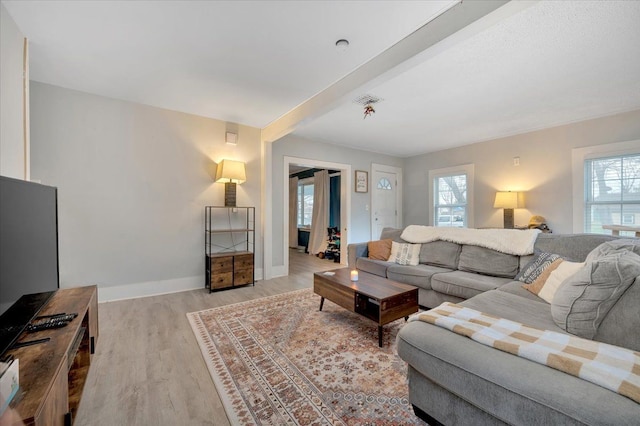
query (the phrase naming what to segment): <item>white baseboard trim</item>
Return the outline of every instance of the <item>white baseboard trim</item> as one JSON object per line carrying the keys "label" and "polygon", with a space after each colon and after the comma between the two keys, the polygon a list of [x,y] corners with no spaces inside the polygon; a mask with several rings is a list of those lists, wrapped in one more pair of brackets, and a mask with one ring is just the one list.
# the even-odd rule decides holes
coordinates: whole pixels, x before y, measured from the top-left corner
{"label": "white baseboard trim", "polygon": [[204,276],[194,276],[188,277],[158,281],[154,281],[115,286],[104,287],[98,286],[98,303],[153,296],[205,288],[204,287]]}
{"label": "white baseboard trim", "polygon": [[264,279],[264,273],[263,268],[256,268],[254,272],[254,277],[256,281],[260,281]]}
{"label": "white baseboard trim", "polygon": [[[158,281],[153,281],[116,286],[104,287],[98,286],[98,303],[136,298],[140,298],[193,290],[204,288],[204,276],[195,276],[182,278]],[[256,282],[263,279],[263,268],[257,268],[254,273]]]}

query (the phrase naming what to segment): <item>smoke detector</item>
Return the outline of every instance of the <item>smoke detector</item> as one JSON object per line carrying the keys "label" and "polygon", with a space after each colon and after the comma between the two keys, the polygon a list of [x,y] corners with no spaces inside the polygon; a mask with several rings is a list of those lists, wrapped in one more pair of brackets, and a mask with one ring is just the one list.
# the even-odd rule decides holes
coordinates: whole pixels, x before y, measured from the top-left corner
{"label": "smoke detector", "polygon": [[343,52],[346,51],[349,45],[349,41],[345,39],[339,39],[341,40],[337,40],[335,44],[336,47],[339,52]]}

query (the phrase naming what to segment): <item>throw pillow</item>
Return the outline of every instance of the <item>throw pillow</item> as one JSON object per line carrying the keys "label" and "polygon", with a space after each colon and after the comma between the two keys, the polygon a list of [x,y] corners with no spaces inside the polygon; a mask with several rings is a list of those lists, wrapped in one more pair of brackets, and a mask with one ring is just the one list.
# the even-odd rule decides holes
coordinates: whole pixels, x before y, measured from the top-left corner
{"label": "throw pillow", "polygon": [[565,280],[572,276],[586,264],[566,261],[562,261],[555,270],[551,272],[549,277],[538,294],[538,296],[548,303],[552,303],[553,300],[556,293]]}
{"label": "throw pillow", "polygon": [[388,261],[397,263],[401,265],[408,265],[415,266],[419,264],[419,255],[421,244],[398,243],[394,241],[392,243],[391,254]]}
{"label": "throw pillow", "polygon": [[533,283],[542,273],[548,267],[555,261],[562,258],[559,255],[545,252],[537,252],[529,263],[522,268],[520,272],[516,275],[515,279],[528,284]]}
{"label": "throw pillow", "polygon": [[546,282],[551,274],[563,261],[563,259],[558,258],[546,267],[531,284],[523,284],[522,287],[534,294],[539,295],[539,293],[546,283]]}
{"label": "throw pillow", "polygon": [[381,260],[388,260],[391,254],[392,243],[392,239],[382,239],[384,240],[372,241],[368,243],[368,256],[370,259]]}
{"label": "throw pillow", "polygon": [[611,309],[623,294],[640,274],[640,256],[630,251],[614,252],[603,256],[588,264],[566,281],[556,294],[551,305],[551,312],[555,323],[560,327],[570,333],[589,339],[594,338],[600,325]]}
{"label": "throw pillow", "polygon": [[623,238],[621,239],[613,240],[601,244],[591,251],[587,256],[585,262],[590,263],[601,257],[605,256],[608,254],[616,252],[629,251],[633,252],[638,255],[640,255],[640,239],[627,239]]}

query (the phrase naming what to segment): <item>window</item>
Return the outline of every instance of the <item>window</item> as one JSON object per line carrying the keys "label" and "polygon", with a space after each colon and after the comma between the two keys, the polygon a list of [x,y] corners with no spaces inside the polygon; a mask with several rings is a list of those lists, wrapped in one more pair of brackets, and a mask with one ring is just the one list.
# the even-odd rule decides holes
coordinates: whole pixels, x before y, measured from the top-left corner
{"label": "window", "polygon": [[314,189],[313,179],[306,181],[300,181],[298,185],[298,208],[297,217],[298,227],[310,227],[311,223],[313,207]]}
{"label": "window", "polygon": [[602,225],[631,225],[640,221],[640,153],[632,154],[611,156],[588,159],[584,162],[585,184],[584,231],[590,233],[609,233],[610,231],[602,229]]}
{"label": "window", "polygon": [[622,224],[625,225],[633,225],[636,223],[635,220],[635,215],[633,214],[623,214],[622,219]]}
{"label": "window", "polygon": [[[596,210],[599,200],[594,200],[594,194],[589,195],[589,188],[594,186],[593,176],[588,170],[587,162],[617,158],[637,157],[640,153],[640,140],[628,141],[596,145],[572,149],[572,169],[573,233],[579,233],[588,232],[611,233],[607,230],[595,229],[595,223],[599,218],[595,216],[600,213]],[[634,212],[628,212],[624,210],[621,215],[627,216],[626,222],[631,220],[627,215],[632,214],[635,227],[640,223],[640,217]],[[611,194],[614,188],[607,190],[603,184],[603,194]],[[630,206],[628,196],[626,196],[625,205]],[[588,211],[592,206],[591,201],[596,201],[593,205],[594,211]],[[595,184],[597,188],[599,184],[596,176]],[[597,195],[600,195],[600,189],[596,188]],[[620,205],[623,203],[614,203]]]}
{"label": "window", "polygon": [[432,183],[432,194],[431,198],[433,225],[447,227],[473,227],[472,223],[473,165],[468,165],[452,168],[435,170],[429,171],[429,178]]}
{"label": "window", "polygon": [[377,189],[386,190],[391,190],[393,189],[390,181],[386,177],[382,177],[379,181],[377,185]]}
{"label": "window", "polygon": [[434,208],[436,220],[435,226],[457,227],[461,227],[465,226],[466,211],[467,187],[466,183],[467,179],[466,174],[460,174],[458,175],[442,176],[435,179],[434,186],[434,197],[435,203]]}

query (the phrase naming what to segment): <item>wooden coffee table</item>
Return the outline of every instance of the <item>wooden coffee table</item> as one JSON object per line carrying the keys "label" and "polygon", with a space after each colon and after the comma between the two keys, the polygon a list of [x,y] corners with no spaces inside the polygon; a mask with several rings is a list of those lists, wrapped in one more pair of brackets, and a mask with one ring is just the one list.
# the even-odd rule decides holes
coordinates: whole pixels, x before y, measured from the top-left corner
{"label": "wooden coffee table", "polygon": [[350,281],[350,268],[343,268],[330,271],[314,273],[314,292],[321,296],[320,309],[321,312],[325,298],[348,310],[359,314],[378,323],[378,339],[379,347],[382,347],[382,341],[383,325],[404,317],[406,321],[409,315],[418,311],[418,288],[413,286],[397,282],[375,275],[359,271],[359,281]]}

